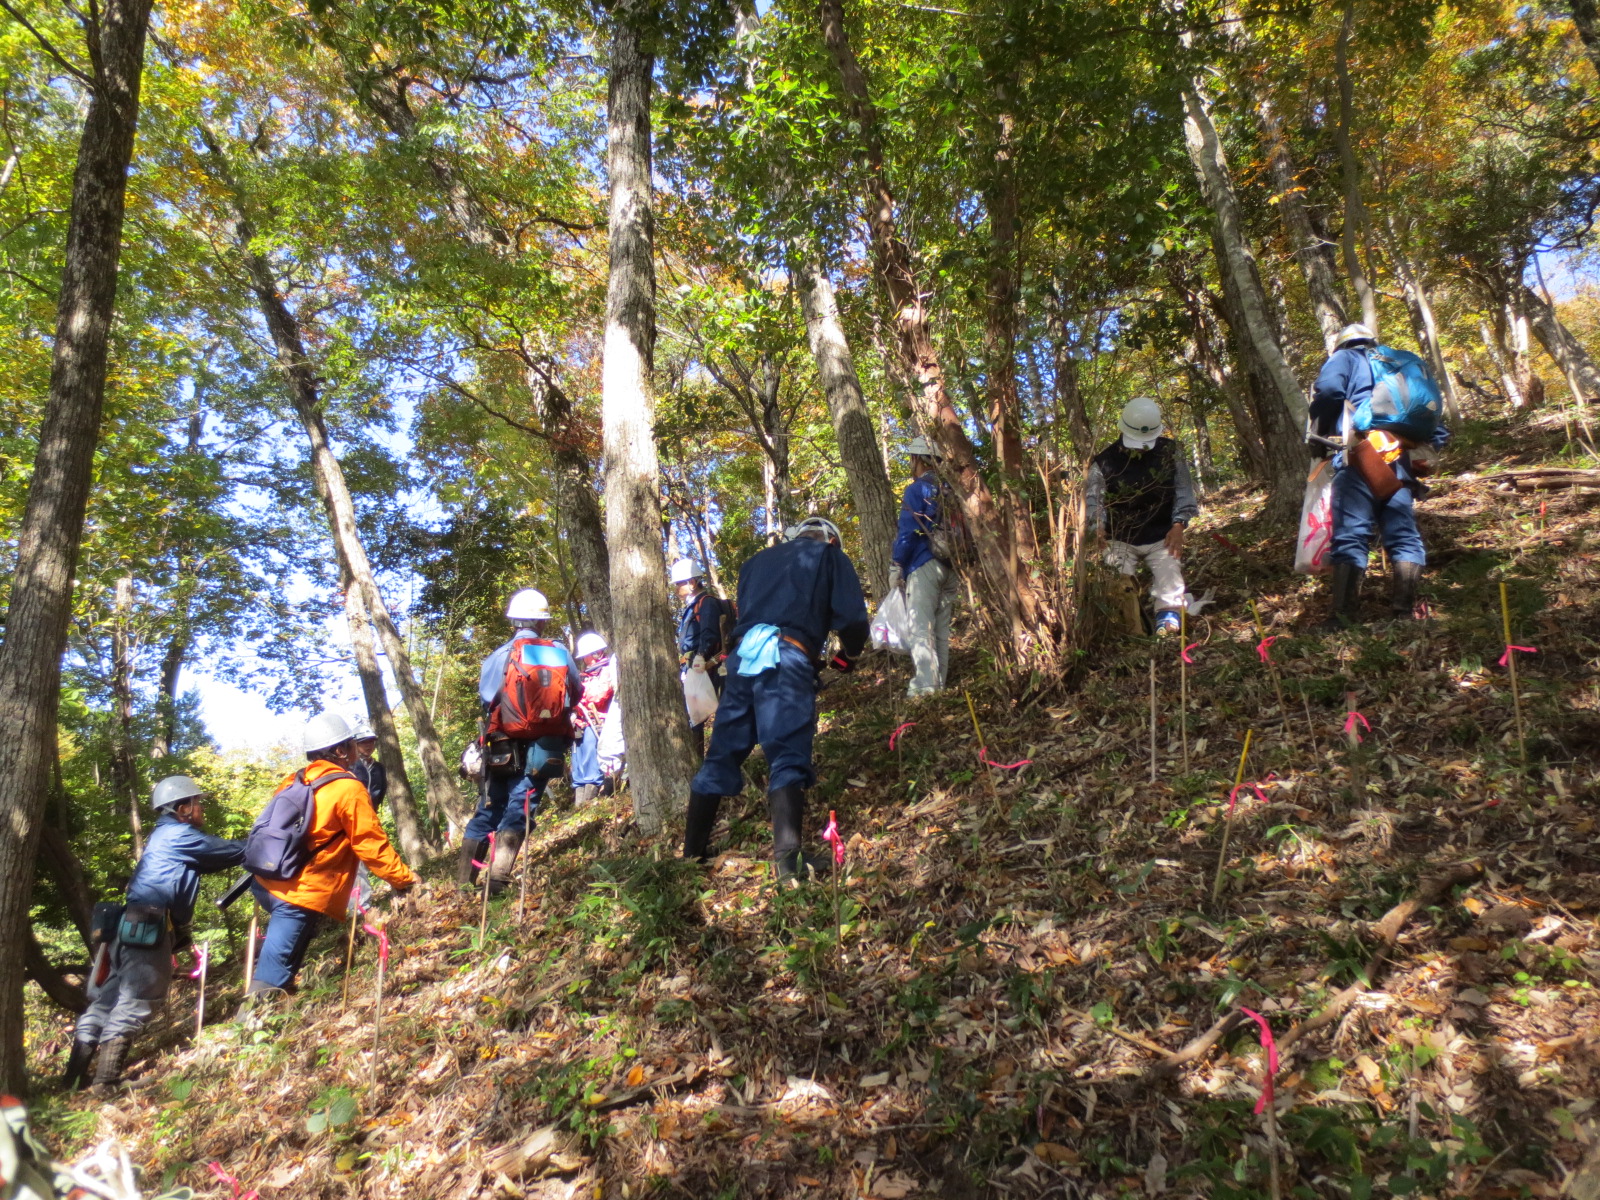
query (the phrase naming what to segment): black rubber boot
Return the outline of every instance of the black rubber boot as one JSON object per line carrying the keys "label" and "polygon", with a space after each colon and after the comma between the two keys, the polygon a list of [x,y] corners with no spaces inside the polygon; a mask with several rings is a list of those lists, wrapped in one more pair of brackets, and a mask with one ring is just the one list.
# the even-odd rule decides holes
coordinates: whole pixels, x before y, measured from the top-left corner
{"label": "black rubber boot", "polygon": [[107,1094],[115,1090],[120,1081],[129,1050],[131,1040],[126,1037],[116,1037],[98,1044],[99,1058],[94,1077],[92,1090],[98,1095]]}
{"label": "black rubber boot", "polygon": [[1415,618],[1418,592],[1423,569],[1423,564],[1404,561],[1391,561],[1391,584],[1390,605],[1393,616],[1397,619],[1408,620]]}
{"label": "black rubber boot", "polygon": [[477,880],[478,868],[473,865],[475,861],[481,861],[480,857],[483,852],[485,843],[480,840],[464,840],[461,847],[457,865],[456,882],[463,889],[471,889]]}
{"label": "black rubber boot", "polygon": [[773,826],[775,875],[780,884],[792,879],[807,877],[808,869],[819,878],[828,875],[832,864],[827,858],[807,855],[801,851],[806,790],[798,785],[771,790],[768,794],[769,815]]}
{"label": "black rubber boot", "polygon": [[501,830],[496,838],[493,858],[489,870],[488,890],[491,898],[503,892],[511,883],[517,858],[525,842],[525,835],[521,829]]}
{"label": "black rubber boot", "polygon": [[94,1042],[76,1040],[73,1045],[61,1082],[64,1089],[71,1091],[79,1090],[89,1081],[89,1068],[95,1054],[96,1046]]}
{"label": "black rubber boot", "polygon": [[1339,632],[1359,625],[1359,592],[1364,571],[1351,563],[1338,562],[1332,565],[1331,582],[1331,602],[1329,617],[1315,628],[1321,632]]}
{"label": "black rubber boot", "polygon": [[683,857],[706,863],[711,860],[710,840],[715,826],[722,796],[713,794],[691,792],[687,811]]}

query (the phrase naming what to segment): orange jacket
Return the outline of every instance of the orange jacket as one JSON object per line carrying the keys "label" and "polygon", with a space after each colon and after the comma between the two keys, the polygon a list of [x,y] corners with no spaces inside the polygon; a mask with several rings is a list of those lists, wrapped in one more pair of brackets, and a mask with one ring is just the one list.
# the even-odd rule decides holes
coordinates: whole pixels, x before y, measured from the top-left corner
{"label": "orange jacket", "polygon": [[[359,860],[365,862],[373,873],[398,888],[417,883],[417,878],[396,854],[379,823],[365,787],[356,778],[331,782],[316,791],[313,818],[309,836],[312,847],[331,842],[307,864],[298,877],[287,881],[257,879],[266,890],[280,899],[338,920],[344,919]],[[333,762],[319,759],[306,765],[305,777],[308,782],[343,769]],[[287,786],[293,779],[292,772],[279,786]]]}

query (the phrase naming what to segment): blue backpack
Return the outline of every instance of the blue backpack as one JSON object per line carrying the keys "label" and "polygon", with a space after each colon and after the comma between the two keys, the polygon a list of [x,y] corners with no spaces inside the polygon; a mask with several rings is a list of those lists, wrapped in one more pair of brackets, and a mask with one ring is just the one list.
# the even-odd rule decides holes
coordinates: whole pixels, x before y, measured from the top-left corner
{"label": "blue backpack", "polygon": [[1418,355],[1405,350],[1379,345],[1367,354],[1373,377],[1371,397],[1355,407],[1352,415],[1354,430],[1359,433],[1380,430],[1419,444],[1427,444],[1438,426],[1442,405],[1441,391],[1428,366]]}
{"label": "blue backpack", "polygon": [[342,829],[314,848],[308,846],[308,837],[314,811],[315,791],[336,780],[356,778],[348,771],[331,772],[308,784],[303,769],[295,773],[291,781],[271,798],[254,823],[246,839],[244,867],[251,874],[267,880],[282,881],[296,878],[313,859],[345,833]]}

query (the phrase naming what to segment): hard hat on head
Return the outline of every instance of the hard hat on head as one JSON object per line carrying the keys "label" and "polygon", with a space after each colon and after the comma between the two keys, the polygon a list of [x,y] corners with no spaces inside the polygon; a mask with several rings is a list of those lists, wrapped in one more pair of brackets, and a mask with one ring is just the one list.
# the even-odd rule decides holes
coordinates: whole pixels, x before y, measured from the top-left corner
{"label": "hard hat on head", "polygon": [[596,632],[591,631],[583,634],[578,638],[576,651],[577,657],[581,659],[593,654],[605,651],[608,647],[606,640]]}
{"label": "hard hat on head", "polygon": [[158,782],[153,790],[151,803],[153,809],[157,811],[176,806],[184,801],[204,794],[204,790],[190,777],[183,775],[173,775],[165,778]]}
{"label": "hard hat on head", "polygon": [[1160,406],[1150,397],[1136,397],[1123,406],[1118,425],[1124,444],[1133,449],[1147,448],[1154,445],[1161,433],[1163,422]]}
{"label": "hard hat on head", "polygon": [[1376,335],[1369,327],[1361,323],[1352,323],[1341,330],[1337,337],[1335,344],[1336,348],[1342,348],[1353,343],[1364,341],[1376,342]]}
{"label": "hard hat on head", "polygon": [[526,588],[518,591],[509,598],[505,616],[512,621],[548,620],[551,614],[547,598],[536,589]]}
{"label": "hard hat on head", "polygon": [[675,585],[703,577],[705,572],[699,563],[692,559],[684,558],[676,561],[671,568],[670,575],[670,582]]}
{"label": "hard hat on head", "polygon": [[840,531],[834,523],[823,517],[814,515],[805,518],[785,531],[785,539],[791,541],[808,535],[821,534],[828,539],[836,542],[841,540]]}
{"label": "hard hat on head", "polygon": [[906,446],[906,454],[913,456],[918,456],[936,459],[940,457],[934,447],[925,437],[918,436],[911,439]]}
{"label": "hard hat on head", "polygon": [[303,737],[303,750],[309,753],[337,746],[354,738],[354,732],[344,717],[336,713],[328,712],[313,717],[306,725]]}
{"label": "hard hat on head", "polygon": [[353,738],[358,741],[376,740],[376,735],[367,720],[359,718],[352,723]]}

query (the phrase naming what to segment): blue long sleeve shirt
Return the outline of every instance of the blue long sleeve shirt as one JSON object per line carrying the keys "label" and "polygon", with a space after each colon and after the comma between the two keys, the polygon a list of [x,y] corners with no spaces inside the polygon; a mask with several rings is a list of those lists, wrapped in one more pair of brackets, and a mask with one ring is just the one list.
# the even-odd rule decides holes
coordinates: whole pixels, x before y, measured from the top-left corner
{"label": "blue long sleeve shirt", "polygon": [[819,655],[830,629],[839,632],[843,653],[852,657],[860,653],[868,636],[868,614],[858,575],[846,555],[836,544],[803,537],[762,550],[741,568],[737,594],[738,623],[732,636],[735,644],[752,625],[769,624],[804,643],[811,655]]}
{"label": "blue long sleeve shirt", "polygon": [[1338,435],[1345,403],[1356,406],[1371,395],[1374,384],[1372,367],[1366,351],[1359,348],[1347,347],[1335,351],[1323,366],[1313,386],[1310,411],[1314,432],[1330,439]]}
{"label": "blue long sleeve shirt", "polygon": [[930,470],[909,483],[903,493],[896,537],[892,550],[892,559],[900,569],[902,577],[908,577],[933,557],[927,532],[937,526],[940,519],[938,476]]}
{"label": "blue long sleeve shirt", "polygon": [[722,651],[721,620],[725,602],[708,591],[703,589],[690,598],[680,613],[678,620],[678,648],[680,655],[701,656],[709,660]]}
{"label": "blue long sleeve shirt", "polygon": [[126,892],[128,904],[146,904],[167,908],[174,926],[184,930],[192,923],[200,876],[243,864],[245,851],[244,842],[220,838],[184,822],[171,813],[163,813],[153,828]]}

